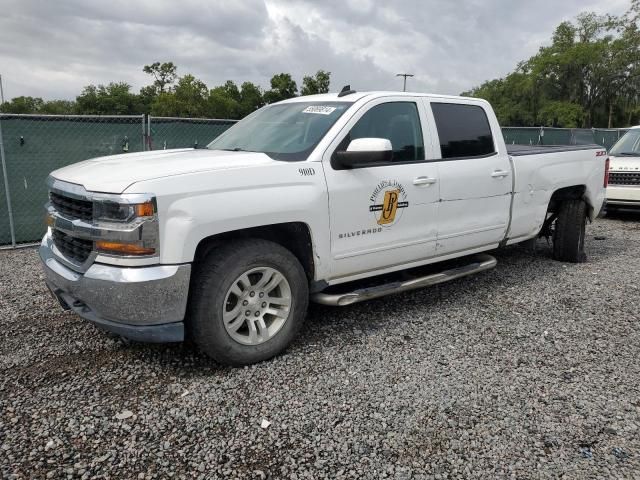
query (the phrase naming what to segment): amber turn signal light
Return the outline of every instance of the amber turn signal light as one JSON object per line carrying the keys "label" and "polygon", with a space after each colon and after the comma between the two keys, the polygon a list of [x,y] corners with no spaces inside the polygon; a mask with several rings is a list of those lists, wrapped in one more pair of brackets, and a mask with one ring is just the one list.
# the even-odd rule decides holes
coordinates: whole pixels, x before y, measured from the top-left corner
{"label": "amber turn signal light", "polygon": [[140,246],[136,244],[100,240],[96,242],[96,249],[106,253],[116,253],[130,255],[150,255],[155,253],[155,248],[149,248]]}
{"label": "amber turn signal light", "polygon": [[154,213],[154,206],[152,202],[146,202],[144,203],[135,205],[135,209],[136,217],[141,217],[152,216]]}

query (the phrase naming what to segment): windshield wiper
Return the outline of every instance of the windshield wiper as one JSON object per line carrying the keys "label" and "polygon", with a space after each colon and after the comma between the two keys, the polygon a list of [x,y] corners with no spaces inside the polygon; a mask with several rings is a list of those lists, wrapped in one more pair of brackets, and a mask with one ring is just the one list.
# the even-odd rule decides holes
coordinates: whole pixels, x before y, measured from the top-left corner
{"label": "windshield wiper", "polygon": [[640,156],[640,152],[620,152],[614,155],[622,156]]}
{"label": "windshield wiper", "polygon": [[233,147],[235,148],[219,149],[225,151],[242,152],[252,152],[244,149],[240,147]]}

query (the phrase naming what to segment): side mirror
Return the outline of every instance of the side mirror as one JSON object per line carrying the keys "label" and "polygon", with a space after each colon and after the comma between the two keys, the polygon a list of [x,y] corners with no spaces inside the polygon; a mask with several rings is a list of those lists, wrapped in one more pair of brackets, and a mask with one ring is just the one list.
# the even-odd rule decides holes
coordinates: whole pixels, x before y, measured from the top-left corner
{"label": "side mirror", "polygon": [[335,153],[336,167],[340,169],[347,169],[389,162],[392,160],[392,145],[390,140],[381,138],[361,138],[350,141],[346,151],[338,151]]}

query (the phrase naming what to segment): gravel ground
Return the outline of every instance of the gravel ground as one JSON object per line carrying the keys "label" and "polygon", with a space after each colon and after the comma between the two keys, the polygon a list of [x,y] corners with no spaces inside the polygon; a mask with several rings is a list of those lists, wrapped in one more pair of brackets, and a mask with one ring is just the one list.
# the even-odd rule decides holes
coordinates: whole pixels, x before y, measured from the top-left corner
{"label": "gravel ground", "polygon": [[640,296],[640,215],[597,220],[588,230],[588,263],[576,265],[553,262],[546,242],[540,241],[536,255],[516,246],[497,253],[498,267],[489,272],[432,288],[340,309],[312,305],[305,331],[284,356],[244,369],[222,368],[187,346],[129,344],[112,338],[72,314],[63,313],[46,292],[35,249],[0,252],[0,475],[4,478],[398,478],[640,478]]}

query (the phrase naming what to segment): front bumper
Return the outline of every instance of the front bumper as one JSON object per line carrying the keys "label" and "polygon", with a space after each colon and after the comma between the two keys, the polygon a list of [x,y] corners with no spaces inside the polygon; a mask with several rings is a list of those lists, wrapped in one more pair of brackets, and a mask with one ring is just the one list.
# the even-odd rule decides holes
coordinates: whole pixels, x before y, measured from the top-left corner
{"label": "front bumper", "polygon": [[640,207],[640,186],[625,186],[609,185],[606,190],[606,205],[632,207]]}
{"label": "front bumper", "polygon": [[71,310],[101,328],[134,340],[146,342],[178,342],[184,340],[184,318],[186,310],[191,268],[191,264],[148,266],[150,267],[119,267],[94,263],[83,273],[72,270],[59,261],[52,251],[50,235],[46,235],[41,244],[39,252],[43,264],[47,286],[59,301],[63,308]]}

